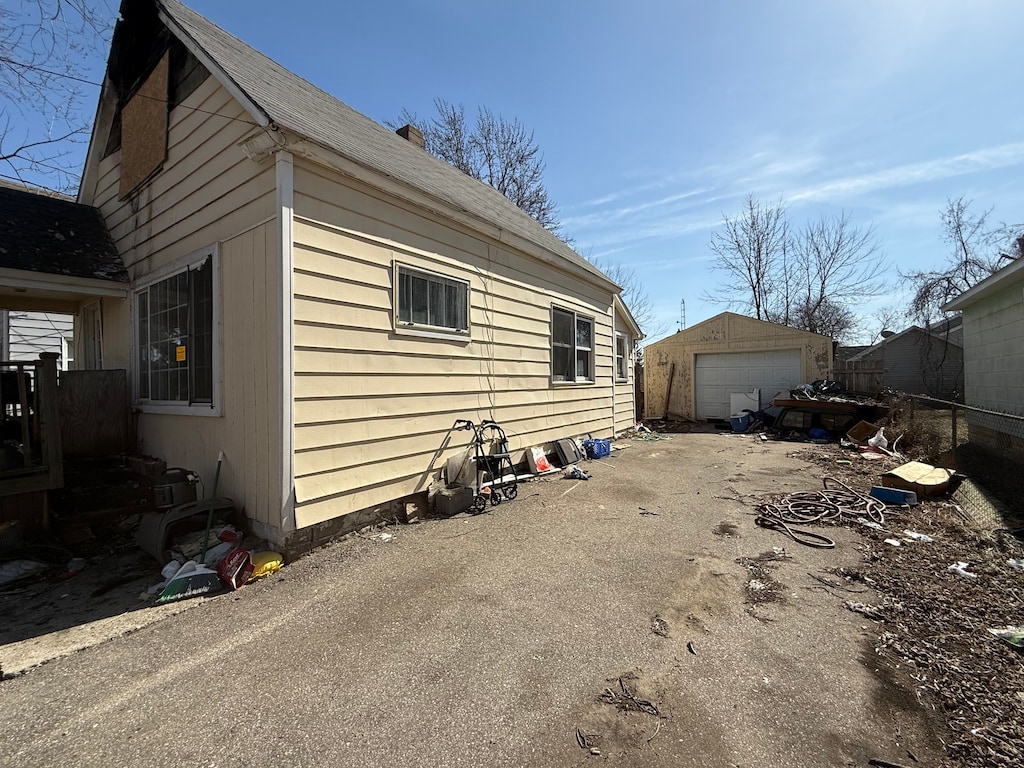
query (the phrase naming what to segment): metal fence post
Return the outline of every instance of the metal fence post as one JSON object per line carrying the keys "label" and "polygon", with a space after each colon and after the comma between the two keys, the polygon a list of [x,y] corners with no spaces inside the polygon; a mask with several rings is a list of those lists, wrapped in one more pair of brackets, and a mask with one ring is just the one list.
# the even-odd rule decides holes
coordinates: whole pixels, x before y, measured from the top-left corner
{"label": "metal fence post", "polygon": [[952,427],[951,431],[952,435],[952,451],[954,459],[956,459],[958,443],[957,426],[958,428],[957,419],[957,406],[956,402],[952,402],[951,405],[952,423]]}

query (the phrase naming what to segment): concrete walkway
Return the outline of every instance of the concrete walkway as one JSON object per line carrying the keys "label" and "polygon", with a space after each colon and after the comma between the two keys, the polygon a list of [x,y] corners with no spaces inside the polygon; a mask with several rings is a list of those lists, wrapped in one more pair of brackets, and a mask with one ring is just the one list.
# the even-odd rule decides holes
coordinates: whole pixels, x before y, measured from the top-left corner
{"label": "concrete walkway", "polygon": [[[607,761],[629,766],[864,766],[871,757],[906,763],[908,749],[925,765],[939,761],[938,744],[914,699],[873,654],[877,629],[809,575],[837,565],[860,566],[857,534],[836,528],[837,550],[810,550],[752,525],[750,496],[820,487],[819,470],[789,455],[794,445],[721,434],[686,434],[664,442],[637,443],[604,462],[588,462],[589,483],[553,478],[521,486],[518,499],[476,517],[464,516],[395,529],[391,541],[353,537],[308,556],[270,579],[0,683],[0,764],[23,767],[44,766],[566,766]],[[785,547],[791,558],[780,558],[772,547]]]}

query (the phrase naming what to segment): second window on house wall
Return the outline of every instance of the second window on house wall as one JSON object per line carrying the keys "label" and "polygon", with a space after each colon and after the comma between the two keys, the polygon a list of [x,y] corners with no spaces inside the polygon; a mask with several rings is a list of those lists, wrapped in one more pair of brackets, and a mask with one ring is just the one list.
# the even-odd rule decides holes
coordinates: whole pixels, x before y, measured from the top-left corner
{"label": "second window on house wall", "polygon": [[593,382],[594,346],[594,319],[579,315],[571,311],[552,307],[552,380],[556,382]]}
{"label": "second window on house wall", "polygon": [[417,328],[469,335],[469,286],[467,282],[400,264],[396,264],[396,326],[410,329]]}
{"label": "second window on house wall", "polygon": [[617,333],[616,338],[616,347],[615,352],[616,358],[616,379],[623,382],[628,380],[629,354],[629,340],[628,336],[622,333]]}

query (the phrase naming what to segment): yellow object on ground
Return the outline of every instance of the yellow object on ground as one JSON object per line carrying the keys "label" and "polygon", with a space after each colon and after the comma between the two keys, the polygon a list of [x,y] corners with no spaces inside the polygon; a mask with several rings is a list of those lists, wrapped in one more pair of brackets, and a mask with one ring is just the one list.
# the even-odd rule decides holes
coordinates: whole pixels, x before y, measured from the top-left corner
{"label": "yellow object on ground", "polygon": [[248,581],[251,582],[279,571],[283,563],[283,554],[271,551],[264,551],[251,553],[251,558],[254,568],[253,572]]}

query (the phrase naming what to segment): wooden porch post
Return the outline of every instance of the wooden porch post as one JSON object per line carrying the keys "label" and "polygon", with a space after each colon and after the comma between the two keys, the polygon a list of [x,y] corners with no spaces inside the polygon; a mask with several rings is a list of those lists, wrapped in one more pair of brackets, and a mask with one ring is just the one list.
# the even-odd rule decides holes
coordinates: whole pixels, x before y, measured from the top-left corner
{"label": "wooden porch post", "polygon": [[51,489],[63,486],[63,462],[57,384],[57,367],[58,353],[45,352],[40,354],[41,365],[36,385],[39,398],[39,425],[42,438],[42,459],[47,465]]}

